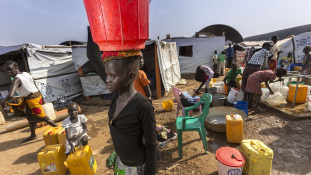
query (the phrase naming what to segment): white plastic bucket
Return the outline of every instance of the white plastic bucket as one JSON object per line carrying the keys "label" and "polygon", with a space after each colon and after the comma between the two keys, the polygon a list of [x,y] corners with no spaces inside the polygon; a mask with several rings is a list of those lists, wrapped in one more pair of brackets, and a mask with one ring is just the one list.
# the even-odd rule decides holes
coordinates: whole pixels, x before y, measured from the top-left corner
{"label": "white plastic bucket", "polygon": [[235,98],[235,101],[243,101],[244,93],[240,90],[239,90]]}
{"label": "white plastic bucket", "polygon": [[218,175],[242,175],[243,167],[231,167],[223,164],[218,160],[217,159]]}
{"label": "white plastic bucket", "polygon": [[309,96],[307,97],[308,103],[308,110],[311,111],[311,96]]}
{"label": "white plastic bucket", "polygon": [[261,88],[262,92],[261,101],[265,101],[268,96],[269,98],[270,90],[267,88]]}
{"label": "white plastic bucket", "polygon": [[311,86],[309,85],[303,85],[308,87],[308,91],[307,95],[310,96],[311,94]]}
{"label": "white plastic bucket", "polygon": [[217,83],[212,83],[212,87],[217,87],[217,93],[223,94],[224,92],[225,94],[224,84],[223,86],[224,82],[215,82]]}
{"label": "white plastic bucket", "polygon": [[231,89],[228,96],[227,101],[232,104],[235,102],[235,99],[237,95],[241,90],[236,88],[231,88]]}

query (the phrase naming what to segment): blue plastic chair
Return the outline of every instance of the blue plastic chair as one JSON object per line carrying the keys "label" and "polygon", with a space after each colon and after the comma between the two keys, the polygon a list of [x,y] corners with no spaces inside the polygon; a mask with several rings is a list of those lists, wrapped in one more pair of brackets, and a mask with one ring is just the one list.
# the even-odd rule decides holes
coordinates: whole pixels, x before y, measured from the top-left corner
{"label": "blue plastic chair", "polygon": [[[193,106],[185,108],[185,112],[186,116],[178,117],[176,119],[176,128],[178,140],[178,146],[179,156],[182,157],[182,133],[188,131],[195,131],[199,132],[201,139],[202,139],[204,148],[206,153],[208,153],[208,147],[206,139],[205,129],[204,122],[209,112],[210,104],[212,100],[212,95],[208,93],[206,93],[201,97],[200,102]],[[204,99],[204,107],[201,114],[195,117],[189,117],[188,115],[189,111],[190,111],[196,108],[201,104]]]}

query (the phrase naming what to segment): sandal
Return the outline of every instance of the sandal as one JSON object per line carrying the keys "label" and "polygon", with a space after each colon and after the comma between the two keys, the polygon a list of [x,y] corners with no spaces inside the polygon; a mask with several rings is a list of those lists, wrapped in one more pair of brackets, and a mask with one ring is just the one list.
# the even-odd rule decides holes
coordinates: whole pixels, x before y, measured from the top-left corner
{"label": "sandal", "polygon": [[259,107],[257,108],[259,109],[255,110],[253,111],[257,113],[261,113],[265,112],[265,110]]}

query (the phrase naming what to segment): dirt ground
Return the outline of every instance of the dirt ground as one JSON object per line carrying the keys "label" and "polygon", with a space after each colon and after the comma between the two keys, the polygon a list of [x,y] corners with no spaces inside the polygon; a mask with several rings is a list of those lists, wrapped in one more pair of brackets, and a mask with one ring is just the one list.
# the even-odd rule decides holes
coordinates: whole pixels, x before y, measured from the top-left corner
{"label": "dirt ground", "polygon": [[[251,114],[244,124],[244,139],[257,139],[262,141],[269,147],[273,149],[274,156],[272,170],[272,175],[282,174],[307,174],[311,175],[311,142],[310,138],[311,132],[311,119],[298,120],[294,120],[270,110],[266,108],[266,112],[259,114]],[[226,146],[239,148],[239,144],[232,144],[227,142],[225,133],[217,133],[209,130],[207,135],[209,154],[204,153],[203,145],[198,133],[194,132],[187,132],[183,134],[183,158],[179,158],[177,140],[172,141],[160,148],[162,154],[163,162],[157,164],[157,174],[176,174],[217,175],[217,162],[215,158],[215,153],[218,148]],[[1,141],[0,142],[0,163],[1,165],[0,174],[7,175],[18,174],[29,175],[27,174],[37,175],[41,174],[37,160],[37,155],[40,150],[44,148],[43,133],[49,126],[36,129],[38,139],[25,144],[21,144],[22,140],[29,136],[29,127],[7,133],[3,124],[0,128]],[[107,114],[109,105],[109,101],[99,100],[93,100],[89,102],[81,102],[82,113],[88,118],[88,135],[93,138],[88,142],[94,153],[98,165],[97,174],[113,174],[113,170],[106,168],[106,160],[114,149],[109,131]],[[155,109],[157,123],[164,125],[175,132],[176,105],[174,111],[164,112],[161,102],[170,99],[175,99],[171,91],[166,97],[153,101]],[[192,80],[187,80],[187,85],[178,85],[176,86],[184,91],[190,91],[195,88],[200,84]],[[13,118],[6,121],[9,122],[16,119]]]}

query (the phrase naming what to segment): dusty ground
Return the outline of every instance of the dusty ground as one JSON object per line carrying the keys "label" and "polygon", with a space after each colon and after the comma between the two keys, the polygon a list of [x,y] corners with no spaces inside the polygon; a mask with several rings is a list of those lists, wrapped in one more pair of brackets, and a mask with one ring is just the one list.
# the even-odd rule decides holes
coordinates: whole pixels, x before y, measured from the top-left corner
{"label": "dusty ground", "polygon": [[[272,174],[311,174],[311,151],[310,153],[311,143],[310,137],[311,133],[311,119],[299,120],[294,120],[279,114],[273,111],[266,109],[267,110],[264,114],[250,115],[244,124],[244,131],[245,139],[257,139],[262,141],[274,151]],[[178,155],[177,140],[170,143],[161,148],[163,161],[157,165],[157,174],[197,174],[212,175],[217,174],[217,163],[215,157],[215,153],[217,149],[224,146],[228,146],[238,148],[240,144],[231,144],[226,141],[226,135],[208,130],[209,134],[207,136],[209,151],[209,155],[204,153],[203,145],[198,133],[194,132],[190,132],[184,133],[183,140],[183,152],[184,156],[181,160]],[[25,128],[8,133],[5,132],[5,128],[2,124],[0,128],[1,139],[0,144],[0,162],[1,166],[0,175],[24,174],[30,174],[37,175],[41,174],[37,160],[37,154],[44,146],[43,133],[49,126],[37,129],[38,139],[32,142],[21,145],[21,141],[25,138],[29,136],[29,128]],[[106,167],[106,160],[113,150],[113,146],[108,127],[108,118],[107,114],[109,101],[97,101],[80,103],[83,113],[88,119],[88,135],[93,138],[88,142],[93,151],[98,165],[97,174],[111,174],[114,172]],[[164,112],[160,102],[170,99],[174,99],[172,91],[168,96],[159,100],[154,100],[156,119],[158,123],[162,124],[175,131],[176,105],[174,111],[170,112]],[[191,90],[198,86],[197,82],[187,80],[188,85],[179,85],[178,87],[184,91]],[[169,168],[177,163],[177,167]],[[15,120],[14,118],[8,121]]]}

